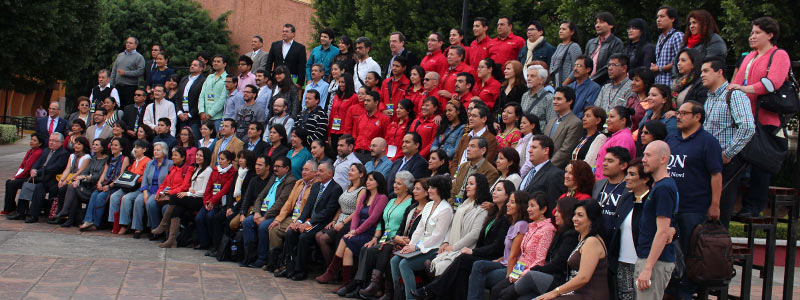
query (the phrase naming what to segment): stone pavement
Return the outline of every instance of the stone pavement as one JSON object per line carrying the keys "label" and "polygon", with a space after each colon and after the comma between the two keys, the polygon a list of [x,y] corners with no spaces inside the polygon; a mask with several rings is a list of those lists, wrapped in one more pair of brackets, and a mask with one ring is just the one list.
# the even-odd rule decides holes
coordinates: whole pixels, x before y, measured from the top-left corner
{"label": "stone pavement", "polygon": [[[211,258],[203,256],[203,252],[186,248],[162,249],[146,239],[135,240],[127,236],[112,235],[108,230],[81,233],[75,228],[63,228],[45,223],[25,224],[21,221],[10,221],[0,217],[0,300],[21,299],[279,299],[342,299],[329,292],[336,286],[330,285],[321,285],[310,279],[299,283],[281,278],[274,278],[272,274],[258,269],[242,268],[233,263],[221,263]],[[27,148],[27,139],[12,145],[0,146],[0,178],[7,178],[14,173]],[[783,268],[776,268],[775,277],[774,299],[780,299],[783,272]],[[760,299],[760,280],[754,271],[752,299]],[[733,294],[738,294],[738,277],[731,287]],[[800,283],[800,272],[796,272],[795,283]],[[794,299],[800,299],[800,290],[794,292]],[[4,195],[4,184],[0,184],[0,195]]]}

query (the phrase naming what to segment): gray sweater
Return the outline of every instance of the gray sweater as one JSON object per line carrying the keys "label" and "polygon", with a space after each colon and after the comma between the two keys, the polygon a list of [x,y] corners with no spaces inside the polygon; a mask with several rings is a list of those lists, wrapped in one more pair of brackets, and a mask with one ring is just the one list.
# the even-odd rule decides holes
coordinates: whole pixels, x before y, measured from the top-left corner
{"label": "gray sweater", "polygon": [[[145,61],[142,55],[136,52],[126,54],[123,50],[116,58],[112,67],[110,83],[112,86],[121,85],[138,85],[139,78],[144,75]],[[120,75],[117,70],[124,70],[124,75]]]}

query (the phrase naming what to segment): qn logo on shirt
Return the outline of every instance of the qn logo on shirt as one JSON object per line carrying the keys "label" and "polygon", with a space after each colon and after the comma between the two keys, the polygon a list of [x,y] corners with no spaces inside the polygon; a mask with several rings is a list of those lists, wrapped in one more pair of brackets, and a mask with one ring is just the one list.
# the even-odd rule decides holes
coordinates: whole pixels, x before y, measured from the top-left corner
{"label": "qn logo on shirt", "polygon": [[[667,166],[667,169],[671,171],[669,172],[671,177],[676,177],[683,178],[685,175],[683,171],[687,159],[687,155],[671,155]],[[673,168],[681,172],[672,172]]]}
{"label": "qn logo on shirt", "polygon": [[616,207],[621,195],[612,193],[600,192],[601,199],[600,203],[601,207],[605,207],[610,204],[614,207]]}

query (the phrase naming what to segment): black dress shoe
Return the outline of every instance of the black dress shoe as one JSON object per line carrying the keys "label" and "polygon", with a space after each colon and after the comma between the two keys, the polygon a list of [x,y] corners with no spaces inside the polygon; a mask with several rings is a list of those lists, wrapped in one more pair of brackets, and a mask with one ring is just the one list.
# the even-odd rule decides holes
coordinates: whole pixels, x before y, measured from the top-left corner
{"label": "black dress shoe", "polygon": [[293,274],[287,269],[286,268],[282,268],[277,272],[276,272],[274,276],[278,278],[288,278],[292,277]]}
{"label": "black dress shoe", "polygon": [[354,280],[345,286],[336,291],[336,294],[341,297],[347,297],[347,295],[357,295],[357,291],[360,284],[360,282]]}
{"label": "black dress shoe", "polygon": [[25,214],[12,213],[11,215],[7,215],[6,218],[9,220],[25,220],[26,216]]}
{"label": "black dress shoe", "polygon": [[411,290],[411,294],[417,298],[418,299],[431,299],[434,295],[428,290],[424,287],[413,290]]}
{"label": "black dress shoe", "polygon": [[60,227],[64,228],[68,228],[73,226],[73,223],[71,221],[67,221],[62,223],[61,222]]}
{"label": "black dress shoe", "polygon": [[270,264],[266,264],[261,268],[264,270],[269,272],[274,273],[276,268],[272,265]]}
{"label": "black dress shoe", "polygon": [[30,216],[26,218],[25,219],[24,223],[36,223],[38,222],[38,218],[30,217]]}
{"label": "black dress shoe", "polygon": [[155,234],[150,233],[149,236],[149,240],[152,241],[157,241],[162,240],[166,238],[166,234],[165,233],[157,234],[153,235]]}
{"label": "black dress shoe", "polygon": [[246,267],[251,268],[262,268],[264,264],[258,261],[251,263],[246,265]]}
{"label": "black dress shoe", "polygon": [[67,217],[55,217],[52,219],[47,221],[48,224],[55,225],[59,225],[64,223],[67,221]]}
{"label": "black dress shoe", "polygon": [[296,272],[298,273],[294,273],[291,277],[291,280],[296,281],[302,281],[306,279],[307,279],[307,274],[304,272]]}
{"label": "black dress shoe", "polygon": [[132,236],[135,239],[140,239],[141,237],[141,232],[134,232]]}

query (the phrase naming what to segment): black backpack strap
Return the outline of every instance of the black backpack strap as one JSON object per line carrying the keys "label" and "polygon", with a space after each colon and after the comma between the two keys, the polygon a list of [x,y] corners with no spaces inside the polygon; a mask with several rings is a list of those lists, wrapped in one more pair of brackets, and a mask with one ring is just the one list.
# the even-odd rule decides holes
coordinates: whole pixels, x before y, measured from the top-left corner
{"label": "black backpack strap", "polygon": [[734,90],[728,90],[726,94],[725,100],[730,114],[731,114],[732,120],[732,125],[730,125],[734,128],[738,128],[738,124],[736,124],[736,120],[733,117],[733,115],[731,105],[731,99],[733,91]]}

